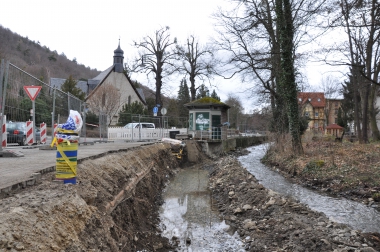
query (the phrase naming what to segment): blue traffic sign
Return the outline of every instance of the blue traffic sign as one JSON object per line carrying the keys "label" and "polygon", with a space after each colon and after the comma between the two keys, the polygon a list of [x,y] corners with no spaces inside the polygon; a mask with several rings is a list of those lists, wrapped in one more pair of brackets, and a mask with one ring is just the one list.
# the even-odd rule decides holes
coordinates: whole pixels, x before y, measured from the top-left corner
{"label": "blue traffic sign", "polygon": [[156,107],[153,108],[153,113],[157,113],[158,112],[158,108]]}

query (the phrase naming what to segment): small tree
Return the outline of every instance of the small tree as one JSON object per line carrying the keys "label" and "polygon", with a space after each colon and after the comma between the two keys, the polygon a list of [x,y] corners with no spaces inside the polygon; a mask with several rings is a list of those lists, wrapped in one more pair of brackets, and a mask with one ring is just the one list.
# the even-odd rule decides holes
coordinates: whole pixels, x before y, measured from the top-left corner
{"label": "small tree", "polygon": [[215,90],[215,88],[211,94],[211,97],[219,101],[220,101],[220,98],[217,94]]}
{"label": "small tree", "polygon": [[123,106],[119,113],[119,118],[118,125],[122,126],[128,123],[131,123],[132,121],[132,115],[137,115],[135,114],[143,115],[147,115],[148,113],[147,109],[145,108],[143,104],[137,101],[132,102],[134,103],[122,105]]}
{"label": "small tree", "polygon": [[179,116],[182,117],[187,117],[188,115],[188,110],[183,105],[190,102],[190,98],[189,89],[187,85],[186,79],[185,78],[181,80],[181,81],[178,93],[178,97],[177,102],[178,100]]}
{"label": "small tree", "polygon": [[207,87],[203,84],[201,85],[200,85],[198,90],[197,92],[196,99],[200,99],[204,97],[209,97],[209,91]]}
{"label": "small tree", "polygon": [[121,106],[121,95],[119,91],[116,87],[109,83],[105,83],[96,88],[93,92],[94,92],[88,99],[89,108],[90,108],[92,112],[97,114],[104,113],[107,117],[107,123],[109,126],[112,122],[114,117],[117,113]]}
{"label": "small tree", "polygon": [[61,89],[62,91],[66,93],[68,92],[73,95],[82,100],[86,99],[85,98],[85,94],[81,89],[76,86],[77,85],[77,81],[73,79],[72,75],[70,75],[68,79],[62,84]]}

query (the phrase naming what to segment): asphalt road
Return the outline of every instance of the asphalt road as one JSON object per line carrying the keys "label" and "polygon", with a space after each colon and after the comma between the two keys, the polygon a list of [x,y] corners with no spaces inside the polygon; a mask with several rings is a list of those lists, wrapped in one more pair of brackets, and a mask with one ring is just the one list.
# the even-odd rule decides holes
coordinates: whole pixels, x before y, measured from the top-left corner
{"label": "asphalt road", "polygon": [[[27,180],[30,179],[33,173],[44,173],[47,171],[54,170],[56,162],[56,151],[49,148],[43,150],[41,146],[42,145],[25,147],[16,145],[14,146],[9,146],[3,149],[3,151],[24,155],[20,157],[0,157],[0,190],[2,191]],[[121,150],[153,143],[151,142],[126,142],[121,140],[117,140],[112,142],[96,142],[96,139],[86,139],[86,142],[90,143],[94,143],[93,145],[89,144],[85,145],[82,140],[78,148],[78,160],[87,158],[111,151]],[[46,144],[45,147],[47,147],[51,144]]]}

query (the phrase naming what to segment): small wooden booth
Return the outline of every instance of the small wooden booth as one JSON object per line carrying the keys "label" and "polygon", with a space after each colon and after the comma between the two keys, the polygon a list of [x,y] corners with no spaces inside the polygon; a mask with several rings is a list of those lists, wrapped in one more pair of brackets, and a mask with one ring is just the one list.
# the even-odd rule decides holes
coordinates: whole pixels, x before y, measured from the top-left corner
{"label": "small wooden booth", "polygon": [[336,124],[331,124],[326,127],[326,134],[329,134],[339,138],[342,137],[343,131],[344,133],[344,128]]}
{"label": "small wooden booth", "polygon": [[224,124],[227,125],[228,119],[228,115],[227,111],[231,107],[226,104],[215,99],[210,97],[205,97],[183,105],[189,109],[189,134],[193,134],[193,138],[200,139],[210,139],[214,140],[227,139],[227,126],[223,126]]}

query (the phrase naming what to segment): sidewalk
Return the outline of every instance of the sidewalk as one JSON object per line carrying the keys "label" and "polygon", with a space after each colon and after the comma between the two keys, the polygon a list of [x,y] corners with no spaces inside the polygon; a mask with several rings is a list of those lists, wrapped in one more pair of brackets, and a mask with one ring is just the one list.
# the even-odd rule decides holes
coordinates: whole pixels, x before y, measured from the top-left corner
{"label": "sidewalk", "polygon": [[[41,174],[55,170],[56,158],[56,150],[40,150],[40,148],[23,148],[22,146],[6,147],[4,150],[10,150],[20,152],[25,156],[21,157],[0,157],[0,192],[7,192],[27,185],[31,185],[35,183],[35,177],[39,177],[41,175],[33,173],[41,173]],[[88,145],[80,144],[78,148],[78,160],[79,160],[111,151],[123,150],[143,145],[151,144],[154,142],[126,142],[121,140],[117,140],[112,142],[101,143],[97,142],[92,145]]]}

